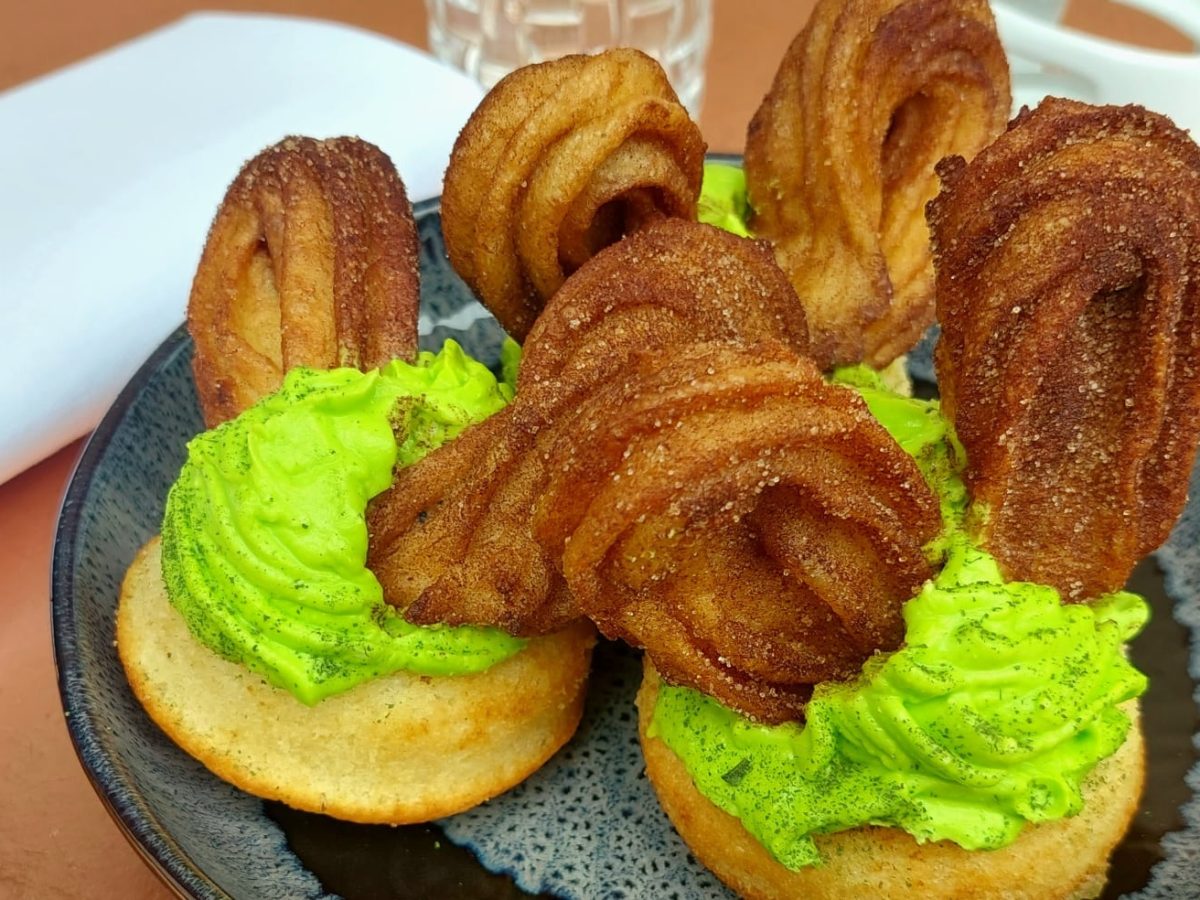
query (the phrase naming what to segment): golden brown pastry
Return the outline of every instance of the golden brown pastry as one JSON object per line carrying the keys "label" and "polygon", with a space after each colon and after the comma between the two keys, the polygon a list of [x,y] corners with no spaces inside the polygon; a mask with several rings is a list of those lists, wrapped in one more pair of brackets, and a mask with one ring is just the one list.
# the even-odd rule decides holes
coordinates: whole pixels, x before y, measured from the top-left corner
{"label": "golden brown pastry", "polygon": [[970,164],[952,158],[939,167],[944,189],[929,209],[938,275],[938,314],[943,329],[936,359],[944,409],[953,421],[970,463],[966,474],[980,539],[1012,578],[1051,584],[1074,600],[1121,588],[1137,561],[1163,542],[1183,507],[1200,429],[1200,148],[1168,119],[1138,107],[1099,107],[1049,98],[1032,112],[1023,111],[1006,133]]}
{"label": "golden brown pastry", "polygon": [[562,570],[580,608],[607,635],[642,647],[667,680],[693,687],[760,721],[775,722],[799,718],[815,684],[854,676],[873,651],[896,649],[904,635],[900,608],[932,573],[922,549],[941,529],[939,507],[915,463],[873,418],[857,394],[826,382],[812,362],[776,343],[727,343],[676,345],[634,359],[627,373],[584,398],[569,430],[551,445],[546,463],[550,478],[537,506],[535,529],[544,546],[562,554]]}
{"label": "golden brown pastry", "polygon": [[139,552],[123,581],[116,623],[117,649],[134,694],[157,725],[179,745],[218,776],[248,792],[295,808],[357,822],[399,824],[425,821],[460,812],[511,788],[545,763],[575,733],[582,711],[595,632],[586,623],[531,641],[525,649],[484,672],[433,678],[402,671],[367,681],[310,707],[240,664],[224,659],[193,638],[184,617],[169,601],[161,574],[160,541],[156,537]]}
{"label": "golden brown pastry", "polygon": [[593,56],[571,56],[518,69],[497,84],[472,116],[455,144],[445,181],[441,220],[451,263],[511,336],[523,342],[542,306],[571,273],[602,248],[662,217],[693,219],[701,181],[705,145],[696,126],[678,100],[659,64],[638,50],[616,49]]}
{"label": "golden brown pastry", "polygon": [[567,281],[537,322],[525,346],[518,381],[519,394],[535,389],[538,384],[555,380],[569,384],[573,390],[583,390],[620,376],[634,354],[693,342],[778,340],[802,355],[810,345],[804,312],[766,242],[745,240],[715,228],[683,220],[665,220],[605,252]]}
{"label": "golden brown pastry", "polygon": [[696,222],[665,220],[603,251],[569,278],[548,305],[526,342],[516,400],[508,407],[400,473],[391,488],[373,502],[369,510],[371,545],[368,563],[384,587],[385,596],[416,623],[494,624],[517,634],[545,633],[580,615],[560,576],[556,559],[533,538],[530,515],[547,479],[544,453],[556,434],[572,431],[571,418],[579,403],[599,386],[622,377],[634,355],[698,341],[775,339],[802,353],[808,342],[803,312],[765,244],[748,241]]}
{"label": "golden brown pastry", "polygon": [[933,320],[933,278],[923,206],[937,192],[934,164],[949,153],[971,157],[1005,127],[1011,104],[1007,62],[986,0],[819,0],[809,22],[788,49],[769,92],[748,128],[745,169],[756,234],[772,240],[780,263],[805,306],[813,339],[813,355],[821,367],[863,361],[879,369],[911,347]]}
{"label": "golden brown pastry", "polygon": [[639,731],[647,775],[662,806],[696,857],[739,895],[750,900],[781,900],[800,897],[828,900],[861,900],[865,898],[919,898],[923,900],[1076,900],[1099,897],[1107,879],[1110,855],[1123,837],[1137,811],[1145,773],[1144,744],[1134,701],[1125,708],[1135,721],[1127,740],[1114,755],[1101,761],[1083,785],[1086,806],[1080,815],[1029,826],[1015,843],[997,850],[966,850],[949,841],[919,843],[902,829],[867,826],[814,837],[825,864],[796,870],[785,868],[749,833],[738,819],[717,807],[697,789],[682,761],[659,739],[647,734],[661,680],[650,664],[638,695]]}
{"label": "golden brown pastry", "polygon": [[931,571],[921,549],[941,527],[937,504],[914,463],[873,419],[853,392],[826,384],[808,358],[804,313],[767,247],[695,222],[663,221],[603,251],[567,280],[544,310],[527,340],[516,399],[509,407],[398,474],[392,488],[372,503],[370,564],[389,598],[415,623],[493,624],[519,634],[545,634],[584,614],[608,634],[645,647],[671,680],[691,684],[764,721],[796,718],[818,681],[850,676],[874,650],[897,647],[903,632],[899,609]]}
{"label": "golden brown pastry", "polygon": [[351,136],[324,140],[291,136],[248,161],[231,185],[212,224],[188,302],[188,327],[195,343],[193,370],[206,425],[212,427],[232,417],[281,385],[284,372],[295,366],[371,368],[415,356],[419,292],[416,233],[405,189],[390,159],[375,146]]}

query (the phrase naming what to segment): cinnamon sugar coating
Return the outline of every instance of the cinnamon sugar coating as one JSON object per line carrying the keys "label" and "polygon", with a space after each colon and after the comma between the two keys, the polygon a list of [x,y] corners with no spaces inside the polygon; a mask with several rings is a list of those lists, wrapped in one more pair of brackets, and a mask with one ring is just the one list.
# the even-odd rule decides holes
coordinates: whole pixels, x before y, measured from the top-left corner
{"label": "cinnamon sugar coating", "polygon": [[249,160],[231,184],[212,224],[189,298],[188,327],[195,343],[194,376],[206,424],[211,427],[232,417],[281,385],[284,373],[295,366],[372,368],[415,355],[419,296],[417,235],[405,189],[390,159],[375,146],[351,136],[324,140],[291,136]]}
{"label": "cinnamon sugar coating", "polygon": [[659,63],[639,51],[622,47],[592,56],[571,56],[518,69],[500,81],[479,106],[456,141],[446,176],[442,206],[445,240],[451,263],[509,334],[523,342],[543,306],[567,276],[604,247],[664,216],[694,219],[701,182],[705,145],[698,128],[680,103]]}
{"label": "cinnamon sugar coating", "polygon": [[874,651],[896,649],[904,637],[901,607],[932,573],[921,549],[940,529],[939,507],[915,463],[875,420],[855,392],[826,383],[813,363],[778,343],[685,345],[637,357],[626,375],[599,388],[583,402],[570,430],[551,445],[547,462],[549,481],[537,505],[535,532],[550,552],[562,552],[562,570],[580,608],[605,634],[644,648],[665,679],[693,687],[752,717],[769,723],[799,718],[815,684],[852,677]]}
{"label": "cinnamon sugar coating", "polygon": [[931,572],[921,550],[940,528],[938,505],[913,461],[872,418],[854,392],[826,384],[809,358],[804,313],[766,246],[688,221],[663,221],[603,251],[568,279],[544,310],[527,340],[516,399],[510,406],[407,469],[370,508],[370,564],[389,598],[417,623],[494,624],[518,634],[544,633],[585,615],[608,634],[645,647],[667,678],[699,688],[766,722],[798,718],[815,683],[854,674],[872,651],[897,647],[904,634],[899,609]]}
{"label": "cinnamon sugar coating", "polygon": [[601,384],[623,374],[635,354],[706,340],[782,340],[802,352],[808,343],[803,313],[765,244],[747,241],[693,221],[664,220],[601,252],[569,279],[549,303],[526,342],[516,400],[511,405],[399,473],[391,488],[373,501],[367,513],[371,539],[368,563],[383,585],[386,598],[416,623],[493,624],[517,634],[546,633],[581,615],[561,577],[557,559],[533,538],[530,515],[546,482],[545,452],[558,433],[569,432],[578,405]]}
{"label": "cinnamon sugar coating", "polygon": [[1121,588],[1136,562],[1163,542],[1183,507],[1200,427],[1200,147],[1165,118],[1138,107],[1099,107],[1049,98],[1033,111],[1024,110],[997,141],[968,164],[957,158],[941,164],[942,192],[929,208],[937,270],[938,315],[943,329],[936,359],[944,409],[952,420],[970,461],[966,476],[980,538],[1011,578],[1051,584],[1072,600]]}
{"label": "cinnamon sugar coating", "polygon": [[1003,130],[1011,105],[1008,67],[987,0],[821,0],[785,55],[772,86],[749,126],[745,152],[745,169],[756,234],[771,241],[806,310],[813,339],[813,356],[822,367],[864,361],[880,369],[912,346],[934,319],[933,275],[923,205],[937,193],[934,165],[947,154],[971,156]]}

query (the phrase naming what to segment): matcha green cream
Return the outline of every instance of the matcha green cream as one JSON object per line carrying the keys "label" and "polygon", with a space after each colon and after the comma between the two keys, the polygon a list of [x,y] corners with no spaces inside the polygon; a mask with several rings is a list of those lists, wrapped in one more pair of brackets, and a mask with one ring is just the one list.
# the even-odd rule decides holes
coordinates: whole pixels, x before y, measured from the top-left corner
{"label": "matcha green cream", "polygon": [[974,546],[960,528],[966,495],[956,474],[960,457],[935,404],[891,395],[851,373],[841,373],[863,393],[872,411],[920,465],[942,497],[947,530],[930,553],[945,556],[942,572],[905,606],[906,640],[900,651],[873,656],[856,681],[818,685],[803,725],[759,726],[692,689],[662,686],[649,733],[662,739],[684,763],[703,794],[742,823],[785,866],[796,868],[821,862],[811,836],[869,824],[901,827],[920,841],[948,839],[967,849],[997,848],[1014,841],[1025,822],[1041,822],[1079,813],[1082,807],[1081,782],[1096,763],[1123,744],[1130,722],[1117,705],[1144,692],[1147,679],[1126,661],[1122,647],[1145,623],[1149,608],[1139,596],[1119,591],[1088,604],[1063,604],[1053,588],[1027,583],[1005,583],[993,558]]}
{"label": "matcha green cream", "polygon": [[501,409],[513,392],[451,341],[438,354],[422,353],[414,366],[397,361],[378,371],[297,369],[287,375],[282,388],[235,419],[192,439],[181,474],[168,495],[162,530],[163,573],[170,598],[198,639],[227,659],[244,664],[309,705],[372,678],[400,670],[423,675],[448,675],[481,671],[519,651],[524,643],[495,629],[411,625],[383,600],[381,586],[365,565],[368,537],[364,514],[368,500],[390,486],[395,467],[413,463],[472,424]]}
{"label": "matcha green cream", "polygon": [[744,172],[739,166],[721,163],[705,162],[701,190],[697,208],[697,217],[699,221],[718,227],[742,237],[753,236],[747,225],[750,217],[750,210]]}

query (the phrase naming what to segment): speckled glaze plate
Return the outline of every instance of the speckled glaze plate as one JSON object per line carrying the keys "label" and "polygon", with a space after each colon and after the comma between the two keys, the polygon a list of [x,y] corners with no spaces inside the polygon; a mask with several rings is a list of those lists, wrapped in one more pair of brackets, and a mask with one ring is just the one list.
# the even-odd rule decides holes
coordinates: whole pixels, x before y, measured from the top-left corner
{"label": "speckled glaze plate", "polygon": [[[152,724],[130,693],[112,644],[119,580],[140,545],[158,531],[165,495],[184,458],[186,441],[202,428],[190,372],[191,342],[181,328],[150,358],[122,393],[87,445],[63,502],[53,559],[53,628],[62,700],[77,753],[104,804],[146,860],[180,896],[207,898],[517,897],[529,893],[576,897],[721,898],[730,895],[689,855],[658,806],[642,771],[632,704],[641,669],[633,653],[613,645],[600,646],[585,720],[574,740],[544,769],[511,793],[471,812],[429,825],[396,828],[354,825],[260,801],[226,785],[181,751]],[[1200,660],[1189,660],[1188,647],[1200,630],[1200,505],[1192,504],[1168,546],[1136,571],[1132,587],[1152,599],[1154,621],[1132,647],[1135,661],[1152,679],[1143,707],[1149,757],[1147,793],[1133,827],[1114,857],[1108,896],[1200,897],[1200,774],[1194,766],[1199,719],[1193,697]],[[452,336],[479,358],[494,364],[503,334],[446,263],[436,200],[415,207],[421,241],[423,347],[435,348]],[[928,345],[912,355],[913,372],[931,391]]]}

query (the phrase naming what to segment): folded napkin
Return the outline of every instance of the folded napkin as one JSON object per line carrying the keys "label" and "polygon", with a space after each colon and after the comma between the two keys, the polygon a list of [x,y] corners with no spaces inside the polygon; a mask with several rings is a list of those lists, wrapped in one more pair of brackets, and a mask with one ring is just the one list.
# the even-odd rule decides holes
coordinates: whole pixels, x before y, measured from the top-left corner
{"label": "folded napkin", "polygon": [[291,132],[322,137],[354,133],[381,146],[394,160],[413,200],[437,195],[454,138],[483,94],[473,81],[409,46],[353,28],[298,18],[200,13],[0,96],[0,273],[0,483],[91,429],[144,359],[183,320],[190,281],[217,204],[243,161]]}

